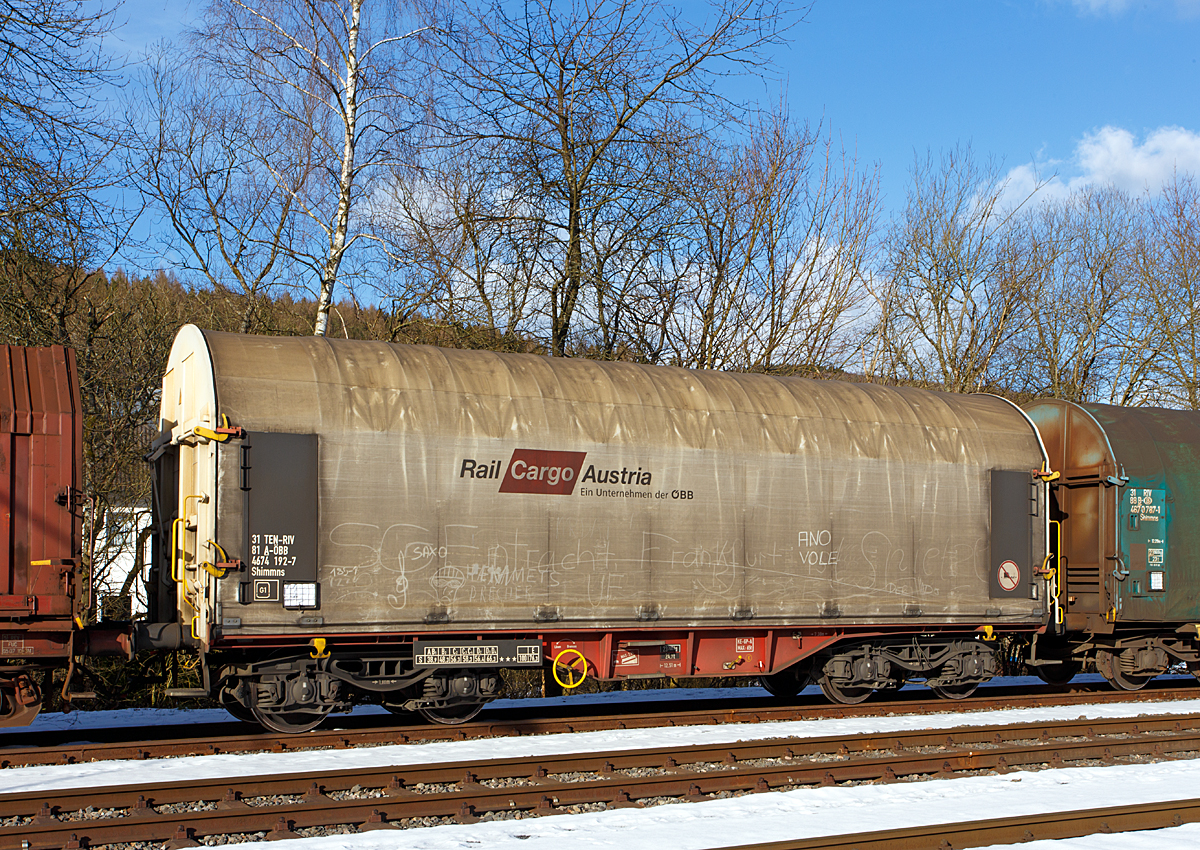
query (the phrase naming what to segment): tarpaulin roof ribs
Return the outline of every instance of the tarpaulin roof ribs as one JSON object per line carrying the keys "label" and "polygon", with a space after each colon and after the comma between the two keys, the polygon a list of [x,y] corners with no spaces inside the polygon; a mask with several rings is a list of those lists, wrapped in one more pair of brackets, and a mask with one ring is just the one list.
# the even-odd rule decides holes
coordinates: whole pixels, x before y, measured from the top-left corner
{"label": "tarpaulin roof ribs", "polygon": [[[192,357],[214,385],[184,409],[164,411],[164,426],[176,440],[195,424],[210,427],[218,413],[254,433],[317,434],[319,513],[316,546],[324,626],[422,629],[430,611],[445,612],[452,622],[526,627],[547,606],[559,609],[560,623],[609,624],[634,621],[637,612],[653,606],[664,620],[696,624],[727,623],[733,610],[765,622],[796,621],[836,609],[843,616],[890,619],[915,608],[934,621],[997,614],[1007,622],[1039,617],[1037,600],[988,597],[991,471],[1033,470],[1044,462],[1037,434],[1018,409],[995,397],[942,394],[904,388],[336,339],[259,337],[183,329],[170,358],[173,369]],[[198,490],[215,495],[210,532],[230,553],[245,551],[236,451],[227,444],[197,481]],[[277,629],[295,623],[295,615],[274,605],[237,606],[244,629]],[[526,478],[517,490],[504,490],[504,479],[533,466],[548,477],[574,475],[569,493]],[[575,473],[561,459],[515,467],[520,452],[581,454]],[[1036,529],[1022,563],[1031,564],[1044,539]],[[486,462],[497,478],[468,475]],[[220,599],[229,604],[231,578],[221,581]],[[192,504],[203,525],[209,506]],[[824,553],[811,557],[806,539]]]}

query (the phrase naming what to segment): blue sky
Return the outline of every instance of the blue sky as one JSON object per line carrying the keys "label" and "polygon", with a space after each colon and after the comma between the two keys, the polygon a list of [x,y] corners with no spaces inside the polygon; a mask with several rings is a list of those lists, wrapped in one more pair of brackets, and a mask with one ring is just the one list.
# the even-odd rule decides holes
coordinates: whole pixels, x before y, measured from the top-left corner
{"label": "blue sky", "polygon": [[1200,171],[1200,2],[1092,0],[1003,0],[944,2],[905,0],[818,0],[789,50],[779,58],[793,115],[819,118],[866,162],[879,162],[889,208],[900,205],[913,155],[969,142],[977,154],[998,157],[1017,182],[1029,176],[1021,167],[1037,163],[1044,178],[1058,172],[1057,186],[1107,179],[1139,192],[1146,181],[1153,183],[1176,161],[1181,170]]}
{"label": "blue sky", "polygon": [[[777,52],[775,78],[762,87],[747,79],[742,84],[769,102],[784,88],[794,118],[820,122],[865,164],[879,166],[887,208],[900,207],[913,155],[969,143],[978,155],[996,157],[1018,186],[1029,182],[1035,163],[1044,178],[1057,173],[1051,192],[1088,182],[1114,182],[1132,191],[1153,190],[1172,169],[1200,173],[1200,0],[817,0],[804,22],[793,29],[791,44]],[[160,38],[173,38],[204,5],[199,0],[128,0],[116,14],[127,23],[113,44],[134,52]]]}

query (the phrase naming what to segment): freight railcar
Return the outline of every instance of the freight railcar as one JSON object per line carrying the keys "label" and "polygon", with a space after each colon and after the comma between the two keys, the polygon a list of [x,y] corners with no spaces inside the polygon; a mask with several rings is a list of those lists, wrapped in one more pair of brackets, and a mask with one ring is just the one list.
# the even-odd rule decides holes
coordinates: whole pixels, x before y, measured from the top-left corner
{"label": "freight railcar", "polygon": [[179,331],[163,382],[160,434],[153,448],[157,540],[151,616],[180,623],[183,640],[201,649],[206,691],[238,715],[286,732],[311,728],[327,714],[366,700],[447,722],[463,721],[497,693],[501,668],[550,669],[570,687],[585,673],[606,681],[645,677],[756,676],[780,694],[816,680],[831,699],[850,703],[917,678],[945,697],[963,697],[996,672],[995,637],[1007,633],[1031,637],[1045,624],[1049,604],[1047,456],[1030,418],[1004,399],[871,385],[357,341],[230,335],[186,327]]}
{"label": "freight railcar", "polygon": [[82,418],[74,352],[59,346],[36,348],[0,345],[0,726],[26,725],[40,712],[42,701],[40,678],[49,669],[66,668],[76,652],[77,619],[88,606],[88,585],[82,574],[81,516]]}
{"label": "freight railcar", "polygon": [[1043,436],[1056,477],[1051,494],[1052,608],[1051,627],[1035,640],[1030,662],[1048,682],[1067,682],[1088,660],[1118,689],[1136,690],[1173,665],[1183,663],[1200,675],[1197,629],[1200,618],[1200,424],[1200,413],[1156,408],[1128,408],[1045,399],[1024,406]]}

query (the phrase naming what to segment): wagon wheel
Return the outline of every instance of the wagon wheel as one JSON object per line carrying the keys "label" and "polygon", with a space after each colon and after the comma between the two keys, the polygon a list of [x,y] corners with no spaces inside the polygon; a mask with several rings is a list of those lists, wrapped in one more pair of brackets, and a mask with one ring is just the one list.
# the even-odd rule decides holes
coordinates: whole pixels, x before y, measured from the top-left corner
{"label": "wagon wheel", "polygon": [[781,698],[789,698],[794,696],[809,683],[811,675],[810,665],[802,662],[779,672],[759,677],[760,684],[773,696]]}
{"label": "wagon wheel", "polygon": [[429,721],[437,724],[448,725],[455,725],[464,723],[475,717],[485,705],[482,701],[472,703],[463,703],[437,708],[417,708],[418,713]]}
{"label": "wagon wheel", "polygon": [[1129,691],[1134,691],[1139,690],[1145,686],[1155,675],[1138,676],[1126,674],[1119,670],[1118,666],[1115,663],[1112,665],[1111,676],[1106,674],[1106,678],[1113,687],[1118,690]]}
{"label": "wagon wheel", "polygon": [[256,705],[251,710],[253,719],[268,730],[282,734],[300,734],[314,729],[326,719],[333,706],[317,706],[310,708],[284,710]]}
{"label": "wagon wheel", "polygon": [[945,699],[958,700],[971,696],[977,689],[980,683],[974,682],[959,684],[930,686],[934,693],[939,697]]}
{"label": "wagon wheel", "polygon": [[1150,680],[1154,678],[1155,674],[1139,676],[1125,673],[1121,670],[1119,660],[1113,652],[1099,652],[1096,657],[1096,668],[1101,673],[1114,689],[1125,691],[1136,691],[1144,687]]}
{"label": "wagon wheel", "polygon": [[1040,665],[1034,668],[1035,675],[1048,685],[1062,686],[1068,684],[1082,669],[1081,662],[1065,657],[1059,665]]}
{"label": "wagon wheel", "polygon": [[819,683],[822,691],[829,700],[837,703],[851,705],[861,703],[870,697],[874,691],[869,687],[853,687],[837,684],[826,674],[821,677]]}
{"label": "wagon wheel", "polygon": [[223,690],[220,694],[218,700],[220,707],[224,709],[237,720],[242,722],[253,723],[258,722],[253,712],[246,707],[231,694]]}

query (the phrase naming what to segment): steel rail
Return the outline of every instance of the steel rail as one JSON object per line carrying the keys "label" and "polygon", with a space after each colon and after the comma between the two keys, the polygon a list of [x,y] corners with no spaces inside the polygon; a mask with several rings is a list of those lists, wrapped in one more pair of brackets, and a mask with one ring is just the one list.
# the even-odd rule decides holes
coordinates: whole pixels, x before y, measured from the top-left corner
{"label": "steel rail", "polygon": [[1054,739],[1171,733],[1177,743],[1186,732],[1200,733],[1200,713],[1168,716],[1064,721],[815,737],[770,739],[756,741],[550,755],[398,766],[394,765],[260,776],[217,778],[54,791],[28,791],[0,795],[0,818],[34,816],[52,802],[54,810],[70,811],[88,806],[99,808],[135,808],[139,798],[151,806],[223,799],[231,789],[239,796],[303,795],[316,783],[327,793],[347,790],[356,785],[383,788],[398,778],[403,785],[457,783],[469,772],[479,780],[520,777],[527,778],[571,772],[598,772],[639,768],[662,768],[671,758],[678,764],[733,762],[777,758],[797,759],[832,753],[842,757],[855,753],[908,750],[935,747],[955,749],[970,745],[998,747],[1005,743],[1038,738],[1041,747]]}
{"label": "steel rail", "polygon": [[[49,795],[30,793],[4,796],[5,818],[36,811],[30,824],[0,829],[0,847],[59,847],[81,837],[95,844],[269,831],[283,838],[295,828],[349,824],[381,826],[411,817],[450,817],[470,823],[478,812],[523,810],[552,815],[565,806],[602,802],[611,806],[637,805],[636,800],[660,797],[699,799],[714,793],[758,791],[850,781],[891,780],[904,776],[1010,768],[1147,754],[1163,758],[1175,753],[1200,751],[1200,714],[1183,717],[1071,722],[917,732],[639,750],[396,768],[392,767],[212,781],[132,786],[100,792],[85,790],[54,797],[34,810],[35,801]],[[127,817],[61,822],[56,813],[83,805],[129,809]],[[175,802],[223,799],[216,810],[161,815],[153,808]],[[387,784],[386,797],[335,801],[325,795],[357,785],[379,789]],[[239,797],[298,795],[304,802],[250,808]],[[454,791],[414,793],[415,783],[458,785]],[[797,759],[835,750],[840,761],[797,763]],[[528,780],[520,786],[490,787],[481,783],[500,777]],[[567,772],[601,775],[597,778],[565,783],[552,777]],[[654,776],[628,776],[619,771],[642,767],[661,768]],[[885,757],[850,758],[851,744],[856,752],[893,751]],[[687,770],[686,764],[723,763],[715,770]],[[745,766],[744,761],[766,759],[789,763]],[[1035,744],[1003,747],[1003,741],[1035,739]],[[941,748],[935,753],[912,753],[910,748]],[[1054,741],[1055,737],[1087,737],[1085,741]]]}
{"label": "steel rail", "polygon": [[960,850],[997,844],[1014,844],[1037,840],[1055,840],[1079,837],[1100,833],[1106,834],[1167,828],[1200,821],[1200,798],[1009,817],[888,830],[729,846],[718,850]]}
{"label": "steel rail", "polygon": [[736,708],[721,700],[710,700],[696,708],[696,700],[668,704],[652,703],[655,710],[629,713],[559,717],[529,717],[511,709],[502,716],[455,726],[412,725],[341,729],[319,729],[299,735],[278,736],[262,732],[165,740],[111,743],[78,741],[87,731],[70,732],[75,742],[63,745],[6,747],[0,737],[0,768],[32,765],[80,763],[116,759],[142,759],[178,756],[331,748],[340,749],[368,745],[412,743],[448,739],[472,739],[675,726],[711,725],[875,716],[883,710],[892,715],[961,712],[1029,707],[1161,701],[1195,698],[1200,692],[1196,683],[1156,687],[1134,692],[1111,691],[1105,686],[1080,686],[1067,692],[1018,692],[1002,695],[992,694],[954,701],[939,699],[890,700],[884,703],[870,701],[854,706],[773,702]]}

